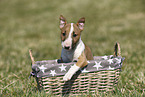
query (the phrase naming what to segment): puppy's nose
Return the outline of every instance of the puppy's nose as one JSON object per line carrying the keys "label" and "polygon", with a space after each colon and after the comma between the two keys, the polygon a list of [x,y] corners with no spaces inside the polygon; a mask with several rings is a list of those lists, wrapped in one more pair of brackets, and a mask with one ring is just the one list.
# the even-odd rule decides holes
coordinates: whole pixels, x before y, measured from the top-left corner
{"label": "puppy's nose", "polygon": [[70,46],[65,46],[65,49],[68,49],[66,50],[70,49]]}

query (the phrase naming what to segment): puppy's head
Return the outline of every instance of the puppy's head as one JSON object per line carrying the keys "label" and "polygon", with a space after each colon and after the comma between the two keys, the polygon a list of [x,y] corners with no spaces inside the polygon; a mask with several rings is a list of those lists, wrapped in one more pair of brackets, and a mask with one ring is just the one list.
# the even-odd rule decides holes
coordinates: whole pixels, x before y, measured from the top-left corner
{"label": "puppy's head", "polygon": [[74,48],[75,48],[76,44],[78,43],[80,39],[81,33],[82,32],[84,28],[85,18],[84,17],[78,20],[79,21],[75,24],[76,23],[67,23],[66,19],[61,15],[60,14],[60,18],[58,19],[60,19],[60,23],[61,35],[62,47],[65,49],[70,50]]}

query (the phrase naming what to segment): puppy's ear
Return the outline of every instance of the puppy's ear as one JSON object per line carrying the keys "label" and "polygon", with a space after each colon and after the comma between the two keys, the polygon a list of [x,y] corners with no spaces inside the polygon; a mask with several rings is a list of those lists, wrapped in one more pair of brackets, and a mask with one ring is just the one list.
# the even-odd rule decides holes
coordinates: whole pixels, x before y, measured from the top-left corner
{"label": "puppy's ear", "polygon": [[59,18],[60,20],[60,29],[61,29],[65,26],[67,22],[65,18],[64,18],[61,14]]}
{"label": "puppy's ear", "polygon": [[79,26],[80,31],[83,31],[85,22],[85,18],[83,17],[79,19],[77,23],[78,28]]}

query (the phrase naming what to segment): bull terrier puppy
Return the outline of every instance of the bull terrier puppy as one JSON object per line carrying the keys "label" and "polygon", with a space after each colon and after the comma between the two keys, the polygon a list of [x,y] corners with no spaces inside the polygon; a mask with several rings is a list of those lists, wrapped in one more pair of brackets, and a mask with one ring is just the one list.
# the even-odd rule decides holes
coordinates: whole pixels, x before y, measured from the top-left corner
{"label": "bull terrier puppy", "polygon": [[83,31],[85,22],[85,18],[83,17],[79,19],[77,23],[67,23],[67,22],[64,16],[60,15],[60,22],[61,38],[62,51],[61,54],[61,62],[68,63],[68,62],[77,61],[76,64],[73,65],[65,75],[63,78],[64,81],[66,81],[70,80],[75,73],[81,68],[87,65],[87,60],[93,60],[93,56],[91,51],[89,47],[83,43],[83,41],[81,39],[81,32]]}

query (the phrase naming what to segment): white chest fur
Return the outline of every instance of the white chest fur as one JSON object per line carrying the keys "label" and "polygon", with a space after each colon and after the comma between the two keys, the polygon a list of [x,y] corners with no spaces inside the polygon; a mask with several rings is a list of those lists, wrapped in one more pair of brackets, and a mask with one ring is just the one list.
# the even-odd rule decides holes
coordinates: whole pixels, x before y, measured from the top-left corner
{"label": "white chest fur", "polygon": [[85,48],[85,46],[81,39],[81,37],[78,43],[75,48],[70,50],[65,50],[67,49],[62,48],[61,57],[64,63],[65,62],[72,62],[73,60],[77,60],[80,55],[81,55]]}

